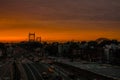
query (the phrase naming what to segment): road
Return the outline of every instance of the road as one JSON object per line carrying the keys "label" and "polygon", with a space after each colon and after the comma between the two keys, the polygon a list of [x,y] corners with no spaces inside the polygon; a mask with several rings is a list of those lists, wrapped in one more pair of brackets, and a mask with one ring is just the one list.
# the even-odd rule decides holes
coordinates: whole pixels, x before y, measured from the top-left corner
{"label": "road", "polygon": [[25,70],[25,72],[27,75],[28,80],[56,80],[56,77],[61,77],[62,79],[63,80],[71,80],[67,74],[62,71],[60,71],[57,67],[53,68],[50,67],[52,66],[46,63],[38,62],[29,62],[27,63],[22,63],[22,65]]}
{"label": "road", "polygon": [[[35,60],[34,62],[34,59],[30,59],[26,57],[21,57],[23,58],[18,58],[14,59],[11,61],[6,61],[6,63],[1,64],[0,67],[0,80],[19,80],[17,79],[22,80],[86,80],[84,79],[72,79],[70,75],[68,74],[71,73],[67,71],[60,66],[53,64],[55,63],[50,64],[52,63],[48,63],[52,61],[50,60],[49,62],[49,58],[48,60],[43,60],[45,59],[37,61]],[[61,78],[63,79],[58,79]],[[19,66],[20,65],[22,66]]]}
{"label": "road", "polygon": [[32,64],[28,63],[22,65],[24,66],[27,76],[28,76],[28,80],[43,80],[43,79],[40,73],[36,67]]}
{"label": "road", "polygon": [[[18,59],[16,60],[14,60],[14,65],[13,62],[4,63],[4,64],[0,66],[0,80],[18,80],[19,77],[19,80],[85,80],[83,79],[73,79],[69,76],[69,72],[68,72],[61,67],[54,64],[50,64],[45,62],[39,61],[39,62],[28,60],[26,57],[25,60],[22,61]],[[22,69],[24,69],[22,72],[20,68],[19,69],[20,65],[18,68],[18,64],[21,64]],[[23,79],[22,75],[24,75],[25,75]],[[25,77],[26,75],[26,79],[24,79]],[[24,71],[24,74],[23,73]]]}

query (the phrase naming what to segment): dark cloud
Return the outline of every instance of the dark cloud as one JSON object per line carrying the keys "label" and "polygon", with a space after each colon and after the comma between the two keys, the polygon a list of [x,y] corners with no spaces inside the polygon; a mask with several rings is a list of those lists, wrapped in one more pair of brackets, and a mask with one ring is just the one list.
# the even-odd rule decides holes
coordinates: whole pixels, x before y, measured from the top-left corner
{"label": "dark cloud", "polygon": [[0,0],[0,13],[1,13],[0,17],[3,18],[19,18],[23,17],[24,19],[27,18],[33,19],[46,20],[88,20],[109,21],[120,21],[120,0]]}

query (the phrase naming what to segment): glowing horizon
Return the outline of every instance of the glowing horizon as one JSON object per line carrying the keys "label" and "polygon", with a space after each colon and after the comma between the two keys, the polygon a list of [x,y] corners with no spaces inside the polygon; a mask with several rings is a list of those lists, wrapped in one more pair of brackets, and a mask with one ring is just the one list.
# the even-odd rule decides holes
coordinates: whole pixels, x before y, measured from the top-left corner
{"label": "glowing horizon", "polygon": [[41,36],[43,41],[67,41],[74,40],[78,41],[87,40],[95,40],[102,37],[110,39],[115,39],[120,40],[120,35],[119,37],[120,31],[120,5],[119,6],[120,1],[118,0],[115,1],[111,0],[99,0],[95,1],[83,0],[76,0],[78,1],[69,0],[63,1],[65,0],[51,0],[47,1],[43,0],[34,0],[36,1],[30,0],[0,0],[0,41],[19,41],[28,40],[28,33],[31,32],[35,32],[36,36],[40,37]]}

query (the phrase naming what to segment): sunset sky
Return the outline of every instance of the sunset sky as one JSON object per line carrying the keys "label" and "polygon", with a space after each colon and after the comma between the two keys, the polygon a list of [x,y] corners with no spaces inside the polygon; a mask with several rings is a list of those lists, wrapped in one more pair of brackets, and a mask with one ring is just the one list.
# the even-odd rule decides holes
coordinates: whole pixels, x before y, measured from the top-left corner
{"label": "sunset sky", "polygon": [[101,37],[105,37],[111,39],[115,39],[120,40],[120,0],[0,0],[0,41],[12,41],[27,40],[29,31],[30,32],[35,32],[37,37],[38,36],[42,36],[42,40],[48,40],[46,41],[52,40],[57,41],[76,40],[94,40]]}

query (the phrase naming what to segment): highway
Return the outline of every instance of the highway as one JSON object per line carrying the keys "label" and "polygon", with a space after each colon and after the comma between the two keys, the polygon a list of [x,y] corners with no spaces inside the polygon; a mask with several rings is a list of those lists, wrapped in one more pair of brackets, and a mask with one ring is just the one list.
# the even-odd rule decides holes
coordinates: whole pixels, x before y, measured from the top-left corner
{"label": "highway", "polygon": [[[50,61],[40,61],[40,60],[38,61],[30,60],[26,58],[22,59],[18,59],[14,60],[14,65],[13,62],[11,62],[5,63],[0,66],[0,80],[19,80],[17,79],[22,80],[92,80],[90,79],[89,79],[85,76],[81,74],[84,74],[80,72],[77,68],[69,67],[70,66],[56,64],[55,62],[51,63],[48,62]],[[19,64],[22,66],[17,65]],[[24,78],[23,76],[24,74]],[[20,68],[21,67],[23,68]]]}
{"label": "highway", "polygon": [[[72,79],[69,74],[71,73],[68,71],[67,71],[60,66],[57,65],[53,63],[51,64],[46,61],[38,61],[30,60],[26,58],[22,59],[18,59],[14,60],[14,65],[13,62],[4,63],[4,64],[0,66],[0,80],[19,80],[17,79],[22,80],[87,80],[85,79]],[[21,66],[17,65],[20,64],[21,64]],[[22,71],[20,70],[25,69]],[[24,79],[23,77],[24,74]],[[20,68],[21,67],[23,68]]]}
{"label": "highway", "polygon": [[[43,67],[44,66],[38,63],[25,63],[23,64],[22,64],[26,72],[28,79],[29,80],[49,80],[47,79],[44,78],[42,73],[44,72],[48,73],[47,68]],[[48,74],[47,75],[49,78],[49,79],[50,80],[50,78],[49,76],[52,76]],[[46,76],[46,78],[47,78],[47,77]],[[51,77],[51,78],[52,78],[53,77]]]}
{"label": "highway", "polygon": [[59,80],[73,80],[69,78],[67,74],[62,72],[62,70],[60,73],[59,69],[54,68],[54,69],[49,66],[52,66],[46,63],[38,62],[29,62],[27,63],[22,63],[23,68],[25,69],[25,73],[27,74],[27,79],[30,80],[56,80],[57,77],[61,77],[62,79]]}
{"label": "highway", "polygon": [[[26,57],[23,58],[19,58],[14,60],[10,62],[9,61],[5,63],[0,66],[0,80],[19,80],[17,79],[22,80],[87,80],[85,79],[76,79],[78,78],[75,79],[71,78],[71,76],[69,74],[73,72],[70,72],[64,69],[60,66],[57,65],[53,63],[51,63],[53,64],[49,63],[49,58],[48,61],[43,59],[43,60],[36,61],[36,59],[34,62],[34,59],[31,59],[31,60]],[[20,64],[21,66],[18,65]],[[14,61],[14,65],[13,63]]]}
{"label": "highway", "polygon": [[28,76],[28,80],[43,80],[40,73],[38,71],[32,64],[25,63],[27,64],[23,64],[24,67],[27,75]]}

